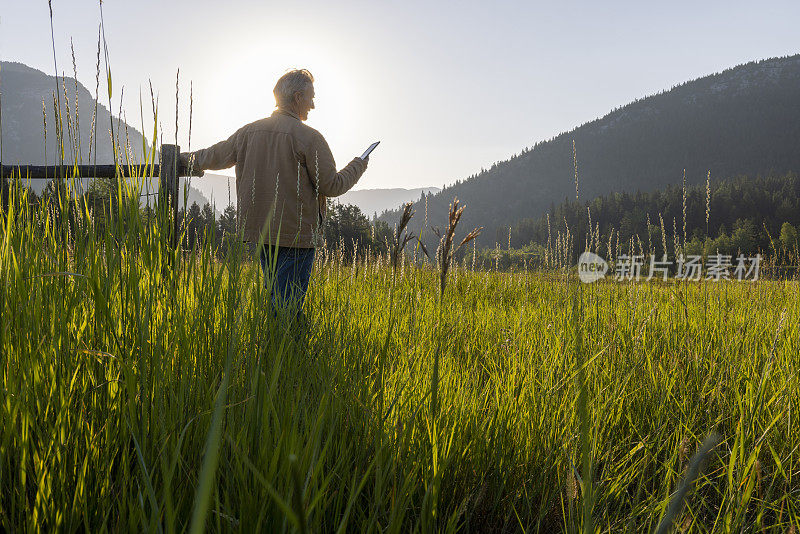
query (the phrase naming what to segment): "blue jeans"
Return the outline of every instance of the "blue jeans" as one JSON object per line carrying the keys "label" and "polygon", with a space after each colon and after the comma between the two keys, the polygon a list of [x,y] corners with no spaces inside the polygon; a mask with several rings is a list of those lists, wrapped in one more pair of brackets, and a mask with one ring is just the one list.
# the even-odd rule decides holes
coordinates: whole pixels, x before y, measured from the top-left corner
{"label": "blue jeans", "polygon": [[[271,305],[273,312],[286,308],[294,308],[295,315],[299,315],[308,286],[313,265],[315,249],[308,248],[276,247],[264,243],[259,254],[261,266],[265,279],[265,288],[271,289]],[[271,272],[274,264],[274,273]]]}

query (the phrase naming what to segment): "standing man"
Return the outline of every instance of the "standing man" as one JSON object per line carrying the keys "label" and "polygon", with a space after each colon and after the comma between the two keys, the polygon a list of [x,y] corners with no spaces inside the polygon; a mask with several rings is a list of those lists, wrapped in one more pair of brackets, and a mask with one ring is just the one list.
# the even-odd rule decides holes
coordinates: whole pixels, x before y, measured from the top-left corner
{"label": "standing man", "polygon": [[182,163],[188,167],[199,170],[227,168],[235,164],[238,212],[237,227],[243,231],[243,240],[253,244],[263,242],[259,255],[267,286],[271,285],[271,301],[274,308],[293,306],[298,310],[302,305],[312,270],[315,248],[321,244],[326,198],[342,195],[352,187],[366,170],[368,159],[355,158],[338,172],[329,146],[319,132],[303,123],[314,106],[314,78],[307,69],[290,70],[278,80],[273,91],[277,109],[268,117],[243,126],[228,139],[203,150],[181,154]]}

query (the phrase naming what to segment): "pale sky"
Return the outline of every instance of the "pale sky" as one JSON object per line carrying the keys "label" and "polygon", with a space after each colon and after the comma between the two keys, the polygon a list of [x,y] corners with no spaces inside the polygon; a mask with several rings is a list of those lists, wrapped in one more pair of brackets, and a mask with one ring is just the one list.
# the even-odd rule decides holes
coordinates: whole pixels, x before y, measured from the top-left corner
{"label": "pale sky", "polygon": [[[382,140],[357,188],[441,186],[463,178],[533,145],[609,112],[613,108],[689,80],[749,61],[799,52],[800,2],[613,2],[443,2],[427,1],[369,2],[213,0],[107,0],[102,4],[113,80],[113,112],[118,113],[121,88],[125,86],[124,108],[130,123],[140,129],[138,93],[141,87],[146,111],[150,105],[148,79],[159,96],[161,125],[167,142],[175,139],[175,80],[180,67],[179,145],[188,149],[189,82],[193,90],[192,148],[201,148],[225,138],[241,126],[270,114],[274,108],[272,89],[277,78],[290,67],[306,67],[316,76],[316,105],[307,122],[325,135],[340,168],[376,140]],[[47,0],[0,0],[0,60],[19,61],[53,75],[54,71]],[[93,92],[100,6],[97,0],[53,0],[57,69],[71,75],[70,37],[74,41],[78,79]],[[151,138],[152,114],[145,114],[145,134]],[[109,105],[104,82],[100,102]]]}

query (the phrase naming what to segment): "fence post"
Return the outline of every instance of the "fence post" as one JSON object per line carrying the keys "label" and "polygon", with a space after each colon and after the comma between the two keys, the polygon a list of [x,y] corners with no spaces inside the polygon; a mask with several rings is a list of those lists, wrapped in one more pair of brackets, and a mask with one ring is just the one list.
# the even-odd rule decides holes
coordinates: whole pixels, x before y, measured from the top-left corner
{"label": "fence post", "polygon": [[163,205],[167,216],[172,212],[173,224],[169,234],[172,247],[177,249],[178,243],[178,187],[179,181],[178,177],[180,146],[162,143],[161,148],[160,174],[159,187],[159,205]]}

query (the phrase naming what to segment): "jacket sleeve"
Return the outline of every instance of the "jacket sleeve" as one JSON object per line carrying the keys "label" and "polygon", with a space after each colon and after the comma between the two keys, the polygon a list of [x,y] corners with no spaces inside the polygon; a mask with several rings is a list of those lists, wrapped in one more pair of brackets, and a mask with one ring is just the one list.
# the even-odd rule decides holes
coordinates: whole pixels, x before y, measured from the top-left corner
{"label": "jacket sleeve", "polygon": [[216,170],[228,168],[234,165],[237,157],[236,140],[239,133],[238,131],[225,140],[220,142],[208,148],[189,153],[182,153],[180,157],[183,165],[189,166],[189,156],[193,154],[194,158],[193,170]]}
{"label": "jacket sleeve", "polygon": [[318,187],[319,194],[328,197],[335,197],[343,194],[353,187],[366,169],[367,162],[356,157],[341,170],[337,172],[335,161],[328,145],[322,135],[317,132],[314,136],[306,154],[306,165],[311,179]]}

